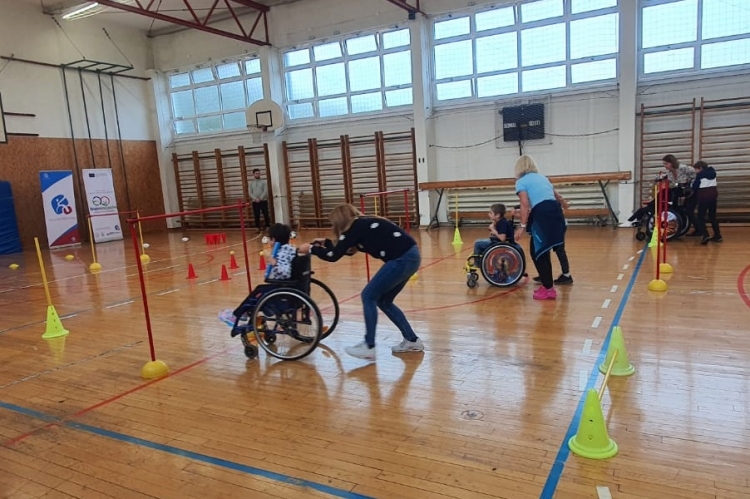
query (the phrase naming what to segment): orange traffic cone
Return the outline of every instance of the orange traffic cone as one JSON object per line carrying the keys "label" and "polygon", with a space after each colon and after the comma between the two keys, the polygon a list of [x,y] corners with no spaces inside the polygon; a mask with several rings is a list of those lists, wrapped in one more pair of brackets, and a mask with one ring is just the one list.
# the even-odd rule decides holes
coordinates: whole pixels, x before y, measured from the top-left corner
{"label": "orange traffic cone", "polygon": [[239,269],[235,256],[234,251],[230,252],[230,266],[229,268],[233,270]]}
{"label": "orange traffic cone", "polygon": [[196,279],[197,277],[194,268],[192,264],[189,264],[188,269],[188,274],[187,279]]}
{"label": "orange traffic cone", "polygon": [[264,252],[261,251],[260,254],[260,258],[259,269],[257,270],[264,271],[266,270],[266,264],[264,256]]}
{"label": "orange traffic cone", "polygon": [[228,274],[227,269],[225,265],[222,265],[221,272],[221,276],[220,280],[222,281],[226,281],[231,279]]}

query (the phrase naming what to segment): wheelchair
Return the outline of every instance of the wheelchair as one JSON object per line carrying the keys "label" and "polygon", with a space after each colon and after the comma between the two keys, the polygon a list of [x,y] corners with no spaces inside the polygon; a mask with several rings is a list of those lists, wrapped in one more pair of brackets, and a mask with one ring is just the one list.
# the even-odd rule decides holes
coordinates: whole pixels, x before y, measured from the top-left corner
{"label": "wheelchair", "polygon": [[527,277],[525,256],[522,250],[516,245],[505,242],[497,242],[490,246],[480,255],[473,254],[469,256],[464,268],[467,280],[467,286],[472,289],[478,286],[478,271],[480,271],[486,281],[490,284],[497,287],[509,287],[518,283],[522,278]]}
{"label": "wheelchair", "polygon": [[[666,232],[666,240],[669,241],[682,237],[687,233],[690,227],[690,219],[687,211],[684,207],[686,196],[680,196],[674,201],[669,201],[666,216],[663,215],[662,225]],[[650,211],[641,218],[635,237],[639,241],[643,241],[652,237],[656,216]]]}
{"label": "wheelchair", "polygon": [[[320,341],[328,337],[334,330],[338,323],[340,311],[338,301],[330,288],[312,276],[310,255],[296,256],[292,263],[292,276],[290,280],[278,280],[266,279],[265,283],[275,286],[258,297],[248,296],[238,308],[232,331],[233,336],[240,335],[246,358],[255,359],[259,351],[254,342],[268,354],[282,360],[298,360],[312,353]],[[324,308],[325,316],[315,300],[328,299],[330,303]],[[247,316],[249,320],[243,321],[243,316]]]}

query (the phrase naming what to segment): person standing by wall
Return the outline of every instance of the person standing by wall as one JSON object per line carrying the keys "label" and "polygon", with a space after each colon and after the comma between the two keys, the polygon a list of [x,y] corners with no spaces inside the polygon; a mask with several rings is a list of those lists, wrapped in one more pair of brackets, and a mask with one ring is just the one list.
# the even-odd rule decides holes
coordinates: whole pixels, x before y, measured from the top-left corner
{"label": "person standing by wall", "polygon": [[260,224],[260,214],[263,213],[264,225],[266,229],[270,226],[270,222],[268,202],[268,190],[267,181],[260,178],[260,169],[253,169],[253,178],[249,183],[249,194],[252,202],[255,225],[259,233],[264,229]]}

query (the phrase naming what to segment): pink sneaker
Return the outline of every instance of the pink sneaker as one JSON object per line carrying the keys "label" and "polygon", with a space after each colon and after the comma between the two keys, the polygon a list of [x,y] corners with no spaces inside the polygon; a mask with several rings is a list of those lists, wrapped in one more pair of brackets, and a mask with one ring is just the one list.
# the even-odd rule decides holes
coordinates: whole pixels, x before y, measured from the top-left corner
{"label": "pink sneaker", "polygon": [[556,299],[557,295],[554,288],[547,289],[541,286],[533,292],[533,299],[538,300],[548,300],[546,299],[552,300]]}

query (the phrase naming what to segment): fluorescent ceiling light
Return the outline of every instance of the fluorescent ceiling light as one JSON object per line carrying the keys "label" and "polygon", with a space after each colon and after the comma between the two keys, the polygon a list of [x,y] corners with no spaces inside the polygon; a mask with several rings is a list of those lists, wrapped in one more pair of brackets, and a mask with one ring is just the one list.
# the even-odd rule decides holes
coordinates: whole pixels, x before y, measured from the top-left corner
{"label": "fluorescent ceiling light", "polygon": [[86,12],[90,10],[99,6],[98,2],[93,2],[86,5],[78,6],[71,11],[72,12],[67,13],[61,17],[65,20],[68,20],[72,18],[79,17]]}

